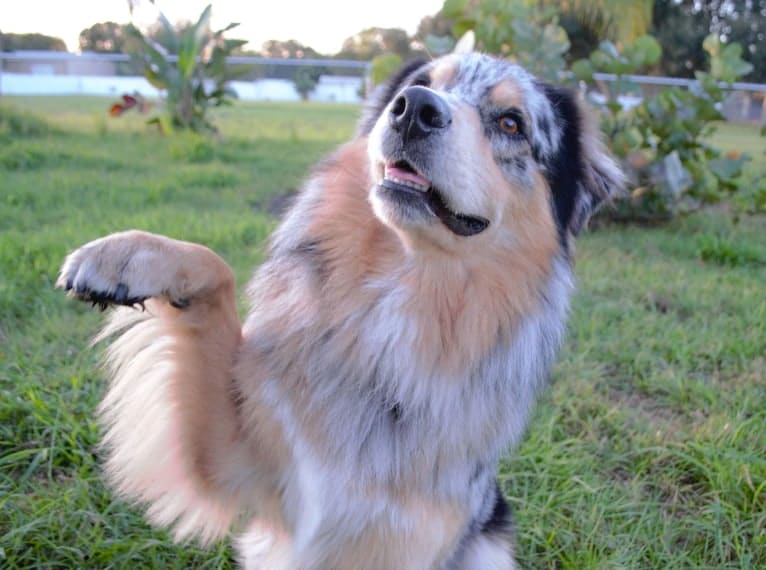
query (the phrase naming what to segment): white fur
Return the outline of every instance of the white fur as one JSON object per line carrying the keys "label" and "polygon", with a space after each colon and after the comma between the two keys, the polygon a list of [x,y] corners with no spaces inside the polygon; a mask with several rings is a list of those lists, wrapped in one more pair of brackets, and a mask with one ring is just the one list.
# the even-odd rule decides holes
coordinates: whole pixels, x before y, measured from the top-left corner
{"label": "white fur", "polygon": [[507,542],[495,540],[489,537],[479,536],[469,544],[465,552],[463,562],[459,570],[517,570],[512,554],[509,549]]}
{"label": "white fur", "polygon": [[107,428],[102,443],[110,451],[106,465],[107,474],[113,485],[126,496],[141,503],[149,503],[148,516],[156,525],[173,527],[175,537],[180,540],[196,534],[205,543],[225,535],[235,514],[221,507],[219,502],[200,495],[189,478],[178,440],[178,426],[174,424],[174,402],[169,390],[174,374],[173,339],[165,332],[162,319],[153,318],[151,301],[144,313],[127,309],[116,310],[99,339],[125,330],[108,348],[106,362],[110,370],[112,381],[100,408],[100,415]]}

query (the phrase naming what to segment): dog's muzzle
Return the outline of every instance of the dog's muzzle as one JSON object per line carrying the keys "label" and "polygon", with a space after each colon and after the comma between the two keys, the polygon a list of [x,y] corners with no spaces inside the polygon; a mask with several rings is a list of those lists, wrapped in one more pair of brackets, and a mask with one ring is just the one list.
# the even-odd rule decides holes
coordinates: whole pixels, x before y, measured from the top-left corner
{"label": "dog's muzzle", "polygon": [[389,125],[401,135],[403,144],[413,140],[425,138],[448,127],[452,121],[451,113],[446,103],[435,93],[430,89],[420,86],[413,86],[405,89],[396,98],[390,108],[389,115]]}

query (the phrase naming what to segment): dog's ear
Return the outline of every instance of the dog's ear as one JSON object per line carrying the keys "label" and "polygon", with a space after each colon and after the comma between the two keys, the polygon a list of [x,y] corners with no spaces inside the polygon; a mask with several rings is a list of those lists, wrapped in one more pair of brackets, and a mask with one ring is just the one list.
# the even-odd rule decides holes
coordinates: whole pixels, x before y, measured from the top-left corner
{"label": "dog's ear", "polygon": [[408,78],[427,63],[425,60],[414,60],[406,63],[385,82],[374,89],[366,101],[358,127],[358,134],[363,136],[369,134],[383,111],[395,96],[400,92]]}
{"label": "dog's ear", "polygon": [[[553,203],[561,235],[565,239],[568,234],[576,236],[590,217],[603,202],[624,192],[624,175],[602,141],[597,119],[573,91],[549,85],[541,85],[542,89],[552,106],[556,124],[560,129],[557,143],[547,139],[549,155],[542,158],[547,167],[547,176],[553,197]],[[543,134],[549,139],[556,138],[549,125]]]}

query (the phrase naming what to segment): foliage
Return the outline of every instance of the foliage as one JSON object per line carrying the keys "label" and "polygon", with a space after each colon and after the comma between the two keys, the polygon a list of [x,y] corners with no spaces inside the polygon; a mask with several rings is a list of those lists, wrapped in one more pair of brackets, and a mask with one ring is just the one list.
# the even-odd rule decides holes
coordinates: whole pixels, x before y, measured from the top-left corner
{"label": "foliage", "polygon": [[130,49],[131,36],[127,29],[127,25],[123,24],[119,24],[111,21],[97,23],[81,31],[79,38],[79,42],[80,50],[84,52],[109,53],[129,53]]}
{"label": "foliage", "polygon": [[65,42],[59,38],[37,33],[24,33],[20,34],[14,33],[0,33],[0,48],[5,52],[28,50],[49,51],[59,51],[66,52],[67,48]]}
{"label": "foliage", "polygon": [[306,58],[312,59],[321,58],[322,56],[312,48],[292,39],[287,41],[271,40],[263,43],[261,53],[264,57],[279,58],[301,59]]}
{"label": "foliage", "polygon": [[633,114],[624,110],[625,96],[640,96],[635,84],[623,76],[632,73],[636,73],[656,63],[662,53],[659,44],[650,36],[642,36],[625,46],[621,52],[612,41],[605,40],[600,43],[598,49],[593,52],[587,60],[578,60],[573,64],[571,69],[574,76],[578,81],[592,82],[593,74],[598,71],[617,75],[616,81],[600,84],[601,90],[606,96],[601,126],[612,149],[617,155],[624,158],[640,143],[639,134],[635,128]]}
{"label": "foliage", "polygon": [[662,73],[669,76],[694,77],[694,70],[705,67],[707,56],[702,44],[705,37],[712,33],[731,43],[743,45],[742,58],[753,65],[752,71],[743,77],[746,81],[766,82],[766,0],[708,0],[704,2],[689,0],[655,0],[651,32],[661,43],[664,51],[661,66]]}
{"label": "foliage", "polygon": [[401,57],[395,54],[384,54],[379,56],[378,56],[372,60],[370,73],[371,79],[373,85],[378,85],[382,83],[396,71],[402,65],[402,61]]}
{"label": "foliage", "polygon": [[646,34],[651,24],[654,4],[654,0],[542,0],[543,5],[559,8],[562,16],[571,16],[584,28],[590,31],[597,37],[615,41],[631,42]]}
{"label": "foliage", "polygon": [[[578,289],[564,352],[521,446],[501,467],[498,477],[515,513],[518,563],[521,568],[643,570],[653,568],[757,569],[766,567],[764,490],[766,486],[766,365],[766,312],[763,219],[746,217],[736,226],[716,209],[674,220],[650,233],[639,227],[608,228],[579,237],[577,256]],[[66,251],[106,233],[133,227],[204,243],[232,264],[241,288],[267,250],[267,238],[276,221],[265,211],[273,197],[298,186],[314,162],[353,134],[358,108],[342,105],[249,103],[214,110],[216,122],[228,136],[220,141],[187,133],[174,138],[142,137],[139,122],[110,122],[103,136],[91,120],[103,103],[94,97],[7,97],[19,113],[50,125],[50,133],[18,139],[22,150],[46,157],[45,168],[21,172],[0,167],[0,396],[0,537],[2,568],[236,569],[228,541],[206,551],[195,544],[174,544],[169,534],[148,526],[140,511],[105,488],[97,445],[100,435],[95,413],[105,385],[96,358],[103,348],[87,347],[102,318],[51,287]],[[762,153],[765,143],[752,127],[723,126],[718,133]],[[189,153],[172,151],[177,141],[189,142]]]}
{"label": "foliage", "polygon": [[349,59],[369,61],[376,57],[387,53],[399,55],[404,60],[411,59],[414,55],[410,38],[405,30],[398,28],[389,28],[371,27],[363,30],[345,40],[341,50],[336,56],[341,59]]}
{"label": "foliage", "polygon": [[[227,83],[235,74],[227,67],[225,59],[235,49],[245,44],[244,40],[224,39],[223,34],[239,24],[232,24],[212,33],[209,28],[211,8],[208,4],[194,25],[175,27],[160,11],[160,23],[163,30],[164,45],[160,44],[131,25],[126,29],[138,43],[137,56],[143,65],[145,78],[155,87],[165,91],[164,111],[148,121],[159,126],[162,132],[169,133],[177,128],[188,129],[200,132],[216,132],[215,128],[207,116],[209,108],[230,104],[230,100],[236,97],[236,93],[227,87]],[[171,59],[170,54],[175,54],[175,59]]]}
{"label": "foliage", "polygon": [[296,71],[293,81],[296,89],[303,100],[307,100],[310,94],[315,88],[319,80],[321,70],[315,67],[299,67]]}
{"label": "foliage", "polygon": [[623,75],[636,72],[658,60],[661,54],[657,42],[648,36],[640,38],[620,51],[611,42],[603,42],[587,61],[581,60],[572,67],[577,79],[592,82],[593,71],[613,73],[619,77],[608,89],[602,125],[612,150],[623,160],[633,186],[630,200],[621,201],[609,215],[620,218],[652,219],[674,216],[729,197],[741,198],[744,181],[742,177],[744,163],[750,158],[746,154],[734,153],[725,154],[706,142],[715,130],[715,123],[724,119],[718,108],[726,95],[719,82],[729,83],[749,71],[751,67],[741,59],[741,47],[735,44],[722,45],[716,36],[710,35],[703,45],[710,56],[710,72],[697,71],[697,86],[691,89],[667,88],[632,109],[627,109],[620,97],[634,86]]}
{"label": "foliage", "polygon": [[442,10],[445,16],[455,20],[453,30],[455,37],[460,37],[468,30],[474,30],[478,49],[505,57],[515,61],[539,77],[555,80],[564,69],[565,65],[564,56],[569,48],[569,41],[563,28],[559,25],[556,7],[543,7],[535,0],[446,0]]}

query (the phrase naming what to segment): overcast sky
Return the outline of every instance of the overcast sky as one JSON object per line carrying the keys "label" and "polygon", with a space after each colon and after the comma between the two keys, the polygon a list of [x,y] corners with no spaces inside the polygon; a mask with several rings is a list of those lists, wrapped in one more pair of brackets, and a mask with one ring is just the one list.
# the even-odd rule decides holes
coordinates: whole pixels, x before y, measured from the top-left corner
{"label": "overcast sky", "polygon": [[[222,27],[231,22],[240,22],[240,27],[229,32],[229,36],[250,40],[249,49],[259,49],[264,41],[271,39],[295,39],[323,53],[332,54],[340,50],[343,40],[364,28],[375,26],[404,28],[412,35],[422,17],[435,14],[442,6],[444,0],[269,0],[156,0],[157,5],[162,9],[171,21],[196,19],[207,4],[213,3],[213,28]],[[130,19],[127,0],[0,0],[0,31],[8,33],[36,32],[63,38],[70,51],[77,51],[79,32],[97,22],[112,21],[126,24]],[[141,5],[134,15],[134,21],[141,26],[154,21],[154,8],[148,0],[141,0]]]}

